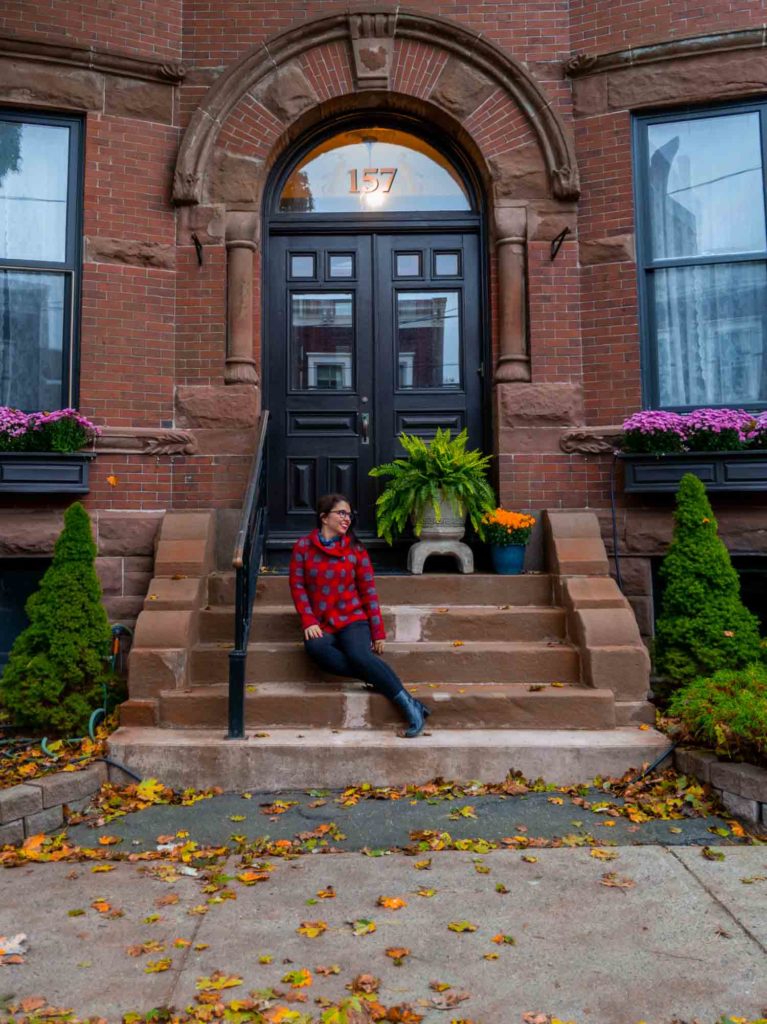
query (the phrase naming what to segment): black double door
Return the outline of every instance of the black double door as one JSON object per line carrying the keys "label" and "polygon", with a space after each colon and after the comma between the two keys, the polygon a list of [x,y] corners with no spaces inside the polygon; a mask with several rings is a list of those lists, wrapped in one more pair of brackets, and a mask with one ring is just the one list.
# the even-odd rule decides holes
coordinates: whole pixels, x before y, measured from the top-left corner
{"label": "black double door", "polygon": [[270,537],[277,545],[307,532],[313,524],[316,499],[326,492],[346,493],[358,512],[357,533],[368,541],[375,536],[375,501],[383,483],[368,477],[370,469],[403,453],[396,437],[403,431],[431,439],[437,427],[468,428],[471,446],[482,447],[482,362],[478,236],[468,233],[418,235],[369,233],[342,235],[279,235],[271,237],[268,256],[268,317],[265,338],[266,403],[271,413],[268,461]]}

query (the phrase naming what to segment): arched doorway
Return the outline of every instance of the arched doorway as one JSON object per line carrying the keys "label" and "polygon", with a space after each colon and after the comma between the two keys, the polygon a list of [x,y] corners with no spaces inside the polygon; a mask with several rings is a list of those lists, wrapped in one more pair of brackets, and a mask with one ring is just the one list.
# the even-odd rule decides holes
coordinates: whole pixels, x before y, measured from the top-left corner
{"label": "arched doorway", "polygon": [[267,224],[264,233],[264,398],[273,418],[268,456],[271,546],[282,549],[313,526],[315,501],[322,492],[346,492],[359,513],[356,530],[365,543],[374,545],[376,482],[368,476],[370,468],[400,455],[397,437],[402,430],[431,439],[438,427],[468,428],[471,446],[484,447],[486,333],[483,329],[485,277],[482,271],[482,206],[475,178],[459,152],[412,120],[371,116],[335,120],[332,126],[305,139],[275,168],[266,197]]}

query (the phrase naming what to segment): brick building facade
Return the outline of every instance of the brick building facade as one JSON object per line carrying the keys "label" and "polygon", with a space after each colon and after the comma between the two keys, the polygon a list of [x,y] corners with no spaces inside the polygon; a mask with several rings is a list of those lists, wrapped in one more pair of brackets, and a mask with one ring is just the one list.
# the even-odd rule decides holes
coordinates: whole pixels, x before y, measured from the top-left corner
{"label": "brick building facade", "polygon": [[[261,409],[273,412],[272,433],[293,438],[292,417],[312,407],[292,408],[269,372],[291,340],[279,324],[296,281],[273,274],[280,237],[290,258],[356,254],[354,288],[371,272],[356,316],[380,296],[376,276],[353,238],[370,230],[342,206],[335,224],[328,212],[280,222],[279,198],[288,174],[343,132],[404,133],[412,140],[400,150],[404,181],[409,151],[422,157],[424,138],[468,197],[464,222],[430,206],[416,187],[411,208],[378,230],[425,260],[441,255],[429,238],[447,239],[445,253],[459,252],[458,237],[472,239],[459,284],[421,279],[421,292],[446,300],[464,289],[476,302],[475,321],[462,323],[463,385],[473,373],[481,381],[463,406],[426,395],[420,407],[404,402],[393,424],[476,421],[475,439],[496,456],[496,483],[502,505],[527,509],[597,509],[610,548],[611,441],[622,419],[664,393],[658,308],[672,299],[648,296],[652,242],[645,212],[660,143],[641,167],[653,126],[679,127],[685,176],[714,164],[699,128],[712,114],[726,123],[722,150],[732,154],[720,177],[745,182],[757,239],[742,244],[735,229],[705,243],[744,283],[749,323],[731,344],[744,348],[747,371],[767,364],[763,141],[767,48],[764,45],[765,0],[528,0],[528,3],[429,1],[414,6],[352,6],[336,2],[7,0],[0,6],[0,127],[23,128],[12,179],[33,197],[42,180],[66,203],[66,260],[13,242],[30,230],[14,228],[9,188],[2,199],[9,228],[1,257],[6,303],[23,292],[23,277],[60,274],[71,315],[63,315],[55,389],[103,427],[86,502],[97,530],[100,569],[112,618],[132,622],[141,607],[151,575],[155,533],[165,510],[220,509],[223,564],[228,530],[242,498]],[[653,563],[671,535],[670,498],[625,497],[617,480],[617,531],[627,589],[644,633],[651,632]],[[69,497],[0,496],[0,572],[49,553]],[[767,506],[761,496],[716,500],[723,536],[754,567],[767,552]],[[310,472],[288,451],[288,512],[345,476],[341,460],[358,456],[339,446],[334,466],[315,461]],[[767,389],[746,371],[733,394],[724,385],[672,396],[674,407],[767,403]],[[67,189],[49,147],[33,147],[34,132],[68,130],[70,144]],[[728,310],[720,310],[720,347],[703,367],[716,377],[728,359]],[[691,279],[672,262],[660,270],[677,272],[676,311],[696,298],[683,294]],[[374,322],[349,359],[382,342]],[[0,404],[22,404],[10,369]],[[719,195],[696,194],[694,207],[703,219]],[[329,269],[325,295],[352,293]],[[355,417],[365,411],[344,406],[349,434],[360,440]],[[343,427],[319,442],[330,462]],[[405,393],[410,388],[405,347],[396,370]],[[676,330],[683,353],[697,342],[689,328]],[[19,343],[9,326],[0,340],[8,351]],[[374,427],[383,422],[387,399],[374,406]],[[321,216],[326,248],[318,248],[315,218]],[[397,292],[397,271],[386,281],[387,297]],[[43,346],[29,326],[25,344]]]}

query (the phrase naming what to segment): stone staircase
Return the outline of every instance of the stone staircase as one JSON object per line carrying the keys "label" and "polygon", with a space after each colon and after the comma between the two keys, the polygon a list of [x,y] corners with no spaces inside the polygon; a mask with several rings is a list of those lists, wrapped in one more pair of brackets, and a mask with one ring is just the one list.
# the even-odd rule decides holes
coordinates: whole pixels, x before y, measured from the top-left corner
{"label": "stone staircase", "polygon": [[[468,729],[602,729],[615,727],[614,692],[581,685],[579,652],[566,638],[565,609],[553,605],[552,582],[548,574],[514,577],[492,576],[380,576],[378,588],[389,639],[385,657],[409,688],[432,709],[431,728]],[[389,701],[352,680],[336,680],[317,669],[304,654],[299,623],[290,599],[287,578],[265,576],[258,584],[246,675],[246,727],[257,729],[288,728],[376,729],[394,727],[402,721]],[[226,727],[228,654],[233,630],[233,575],[217,574],[210,578],[209,607],[200,612],[199,640],[192,650],[191,685],[187,690],[164,690],[159,695],[159,726],[175,728]]]}
{"label": "stone staircase", "polygon": [[246,740],[226,741],[228,656],[234,629],[234,573],[213,569],[213,516],[204,512],[167,515],[160,535],[155,570],[130,656],[129,699],[121,710],[121,727],[110,739],[111,756],[142,774],[157,776],[170,785],[263,789],[345,785],[366,781],[383,785],[442,777],[491,780],[502,778],[512,768],[556,782],[583,782],[598,774],[617,774],[657,756],[667,742],[649,726],[654,712],[646,701],[650,665],[630,607],[607,574],[607,560],[594,516],[552,512],[548,517],[547,572],[520,576],[472,575],[378,576],[377,584],[389,638],[385,656],[409,688],[433,710],[424,736],[408,741],[396,736],[401,720],[389,701],[353,680],[336,680],[317,669],[305,655],[286,577],[266,574],[259,577],[246,671]]}

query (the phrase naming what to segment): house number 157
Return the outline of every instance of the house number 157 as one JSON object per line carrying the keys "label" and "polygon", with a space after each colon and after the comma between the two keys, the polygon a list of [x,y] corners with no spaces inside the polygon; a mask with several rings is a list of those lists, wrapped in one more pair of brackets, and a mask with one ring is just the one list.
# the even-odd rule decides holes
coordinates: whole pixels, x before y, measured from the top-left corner
{"label": "house number 157", "polygon": [[349,192],[353,194],[376,192],[380,189],[383,193],[390,193],[398,168],[364,168],[361,173],[361,181],[356,169],[349,170],[350,183]]}

